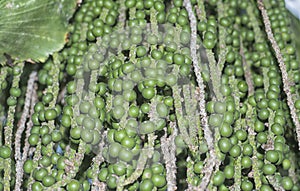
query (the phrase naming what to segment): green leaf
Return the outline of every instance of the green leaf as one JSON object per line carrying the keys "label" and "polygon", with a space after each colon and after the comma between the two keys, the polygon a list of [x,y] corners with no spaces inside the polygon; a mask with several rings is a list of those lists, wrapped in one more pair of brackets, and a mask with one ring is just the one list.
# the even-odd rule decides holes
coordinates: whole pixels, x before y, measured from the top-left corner
{"label": "green leaf", "polygon": [[9,57],[17,61],[21,61],[30,60],[36,62],[44,62],[50,54],[63,48],[66,41],[68,22],[75,10],[76,6],[76,0],[0,0],[0,63],[4,63],[8,57]]}

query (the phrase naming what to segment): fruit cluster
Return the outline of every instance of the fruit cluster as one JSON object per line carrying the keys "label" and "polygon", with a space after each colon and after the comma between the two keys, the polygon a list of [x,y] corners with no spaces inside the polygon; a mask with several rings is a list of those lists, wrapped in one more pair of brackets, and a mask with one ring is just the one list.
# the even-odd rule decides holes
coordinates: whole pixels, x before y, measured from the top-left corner
{"label": "fruit cluster", "polygon": [[300,62],[293,39],[297,37],[291,31],[291,23],[283,0],[258,1],[238,0],[173,0],[169,1],[155,0],[83,0],[71,20],[69,40],[62,51],[54,53],[44,64],[17,63],[13,66],[0,66],[0,115],[2,132],[0,136],[0,190],[84,190],[150,191],[177,190],[240,190],[244,191],[259,190],[300,190],[300,165],[298,161],[300,138]]}

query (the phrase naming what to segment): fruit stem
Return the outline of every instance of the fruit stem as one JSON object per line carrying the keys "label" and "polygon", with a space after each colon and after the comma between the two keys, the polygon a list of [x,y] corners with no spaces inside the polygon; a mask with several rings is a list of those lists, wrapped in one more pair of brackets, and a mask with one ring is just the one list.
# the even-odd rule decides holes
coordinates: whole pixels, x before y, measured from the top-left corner
{"label": "fruit stem", "polygon": [[285,92],[287,96],[287,101],[290,111],[291,116],[296,129],[297,138],[299,150],[300,150],[300,123],[298,117],[296,113],[296,109],[294,103],[291,92],[291,88],[289,82],[286,66],[283,59],[280,49],[275,39],[271,28],[271,24],[266,10],[262,0],[257,0],[258,6],[259,10],[260,9],[263,20],[263,22],[265,26],[265,30],[267,34],[267,36],[271,44],[280,67],[282,77],[284,93]]}
{"label": "fruit stem", "polygon": [[27,89],[25,97],[25,102],[23,111],[20,119],[18,123],[18,128],[16,132],[15,139],[15,151],[16,171],[16,178],[15,189],[13,190],[19,190],[21,189],[23,174],[23,167],[25,160],[21,160],[24,158],[26,159],[27,154],[28,150],[23,149],[23,153],[21,153],[21,141],[22,135],[25,129],[25,125],[30,113],[30,107],[34,104],[32,101],[33,94],[35,90],[34,86],[35,84],[34,83],[37,77],[37,73],[38,72],[34,71],[30,74],[27,84]]}
{"label": "fruit stem", "polygon": [[192,61],[193,61],[194,71],[196,76],[196,80],[198,84],[199,90],[199,99],[200,115],[202,124],[204,131],[204,136],[207,142],[208,147],[209,151],[209,157],[207,158],[207,162],[203,169],[204,175],[201,182],[199,187],[200,189],[198,190],[205,190],[209,182],[213,172],[213,169],[217,162],[217,158],[215,153],[213,136],[208,124],[208,118],[205,107],[206,106],[205,95],[205,86],[203,82],[203,80],[201,76],[201,71],[199,65],[197,53],[197,23],[196,18],[193,11],[191,3],[189,0],[184,0],[184,7],[186,8],[190,22],[191,32],[190,46]]}
{"label": "fruit stem", "polygon": [[163,137],[161,137],[161,147],[166,168],[166,172],[167,188],[170,190],[175,190],[177,189],[176,182],[176,168],[177,170],[176,163],[176,150],[175,139],[178,134],[177,125],[176,127],[176,122],[170,122],[170,127],[173,130],[171,135],[167,138],[167,130],[165,127],[165,133]]}
{"label": "fruit stem", "polygon": [[[6,124],[4,128],[4,137],[5,145],[10,148],[11,151],[12,149],[12,140],[15,117],[16,107],[17,104],[15,104],[10,106],[9,105]],[[6,191],[10,190],[11,175],[12,171],[11,167],[12,165],[12,161],[10,157],[4,160],[4,185],[4,190]],[[15,67],[19,67],[21,72],[13,77],[12,86],[12,88],[19,88],[19,84],[23,70],[24,66],[24,62],[20,62],[22,63],[18,63]],[[18,98],[13,98],[11,95],[10,98],[16,99]]]}

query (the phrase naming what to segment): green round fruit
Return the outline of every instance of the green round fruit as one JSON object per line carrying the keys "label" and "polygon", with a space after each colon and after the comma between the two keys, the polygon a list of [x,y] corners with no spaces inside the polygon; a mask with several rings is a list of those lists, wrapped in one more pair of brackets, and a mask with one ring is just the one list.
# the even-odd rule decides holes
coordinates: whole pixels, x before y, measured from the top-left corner
{"label": "green round fruit", "polygon": [[155,186],[160,188],[161,187],[165,186],[167,182],[166,183],[166,179],[165,175],[153,174],[152,178],[151,179],[154,185]]}
{"label": "green round fruit", "polygon": [[222,185],[224,183],[225,179],[224,173],[221,171],[217,171],[213,177],[213,185],[218,186]]}
{"label": "green round fruit", "polygon": [[142,191],[152,191],[154,187],[154,186],[153,182],[149,179],[145,179],[140,183],[139,190]]}
{"label": "green round fruit", "polygon": [[289,177],[283,177],[281,181],[281,183],[282,187],[286,190],[292,190],[292,189],[294,185],[293,180]]}
{"label": "green round fruit", "polygon": [[79,191],[80,189],[80,185],[79,181],[73,179],[73,180],[70,181],[67,185],[67,190],[70,191]]}
{"label": "green round fruit", "polygon": [[4,159],[10,158],[11,154],[11,150],[8,146],[4,145],[0,147],[0,157]]}

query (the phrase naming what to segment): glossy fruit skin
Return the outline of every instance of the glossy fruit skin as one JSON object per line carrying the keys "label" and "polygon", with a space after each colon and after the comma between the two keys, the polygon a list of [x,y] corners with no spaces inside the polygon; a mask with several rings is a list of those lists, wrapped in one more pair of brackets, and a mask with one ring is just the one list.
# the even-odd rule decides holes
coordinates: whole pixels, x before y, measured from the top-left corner
{"label": "glossy fruit skin", "polygon": [[33,170],[33,160],[29,160],[31,159],[27,160],[26,160],[23,166],[23,168],[24,172],[28,174],[32,172]]}
{"label": "glossy fruit skin", "polygon": [[169,109],[165,104],[161,103],[159,104],[157,104],[156,109],[157,112],[160,117],[167,117],[169,114]]}
{"label": "glossy fruit skin", "polygon": [[238,157],[241,153],[241,147],[239,145],[235,145],[230,149],[229,154],[233,157]]}
{"label": "glossy fruit skin", "polygon": [[221,125],[222,120],[223,116],[220,114],[212,114],[209,118],[209,125],[214,126],[212,127],[217,127]]}
{"label": "glossy fruit skin", "polygon": [[225,177],[223,172],[221,171],[217,171],[213,178],[213,183],[215,186],[219,186],[222,185],[225,180]]}
{"label": "glossy fruit skin", "polygon": [[267,175],[271,175],[275,173],[276,169],[276,166],[272,164],[265,164],[263,168],[263,173]]}
{"label": "glossy fruit skin", "polygon": [[140,130],[138,131],[142,134],[146,134],[151,133],[154,131],[155,131],[155,125],[154,123],[150,121],[147,121],[145,122],[140,125]]}
{"label": "glossy fruit skin", "polygon": [[55,182],[55,178],[50,175],[47,175],[43,177],[42,182],[45,187],[49,187],[53,185]]}
{"label": "glossy fruit skin", "polygon": [[239,140],[241,141],[245,141],[247,139],[248,135],[246,131],[241,129],[240,129],[236,131],[236,135]]}
{"label": "glossy fruit skin", "polygon": [[18,97],[20,97],[21,93],[21,92],[20,88],[18,88],[12,87],[9,91],[11,96]]}
{"label": "glossy fruit skin", "polygon": [[233,132],[233,128],[228,124],[230,123],[224,122],[223,122],[220,128],[220,135],[223,137],[227,137],[227,138],[231,136]]}
{"label": "glossy fruit skin", "polygon": [[10,158],[11,156],[11,149],[7,146],[1,146],[0,149],[0,157],[4,159]]}
{"label": "glossy fruit skin", "polygon": [[38,134],[34,134],[34,133],[30,135],[28,140],[30,145],[33,146],[37,145],[37,144],[39,140],[39,135]]}
{"label": "glossy fruit skin", "polygon": [[243,154],[247,156],[252,156],[253,152],[253,147],[249,144],[247,144],[243,146]]}
{"label": "glossy fruit skin", "polygon": [[154,174],[151,179],[154,185],[154,186],[158,187],[162,187],[166,185],[167,181],[166,183],[166,179],[164,175]]}
{"label": "glossy fruit skin", "polygon": [[218,143],[220,150],[224,153],[225,153],[229,152],[232,147],[232,145],[229,139],[227,138],[221,138]]}
{"label": "glossy fruit skin", "polygon": [[116,143],[112,143],[109,147],[108,151],[110,156],[115,157],[117,157],[118,156],[120,151],[122,148],[120,144]]}
{"label": "glossy fruit skin", "polygon": [[41,183],[39,182],[34,182],[32,186],[32,190],[35,191],[39,191],[43,190],[43,187]]}
{"label": "glossy fruit skin", "polygon": [[270,112],[266,109],[261,109],[258,114],[259,119],[263,121],[267,120],[269,116]]}
{"label": "glossy fruit skin", "polygon": [[152,190],[154,187],[154,185],[150,179],[144,179],[140,184],[139,190],[140,189],[142,191],[152,191]]}
{"label": "glossy fruit skin", "polygon": [[194,164],[194,172],[198,174],[200,174],[203,168],[203,161],[200,161]]}
{"label": "glossy fruit skin", "polygon": [[278,151],[274,150],[269,150],[265,153],[267,154],[265,155],[267,160],[272,163],[276,163],[279,159],[279,155]]}
{"label": "glossy fruit skin", "polygon": [[253,185],[251,181],[247,180],[245,181],[243,181],[241,187],[243,191],[249,191],[253,190]]}
{"label": "glossy fruit skin", "polygon": [[282,161],[282,165],[284,170],[288,170],[291,166],[291,163],[289,159],[285,159]]}
{"label": "glossy fruit skin", "polygon": [[113,165],[113,169],[115,174],[119,176],[121,176],[125,174],[126,172],[126,165],[123,163],[117,163]]}
{"label": "glossy fruit skin", "polygon": [[217,113],[221,114],[225,113],[226,109],[226,103],[218,102],[217,101],[214,105],[214,111]]}
{"label": "glossy fruit skin", "polygon": [[252,159],[248,156],[244,156],[241,161],[243,169],[244,168],[250,168],[252,165]]}
{"label": "glossy fruit skin", "polygon": [[80,189],[80,183],[76,180],[71,180],[67,185],[67,190],[70,191],[79,191]]}
{"label": "glossy fruit skin", "polygon": [[108,188],[113,189],[117,187],[117,183],[116,185],[117,181],[117,180],[115,176],[110,175],[110,176],[107,177],[106,181]]}
{"label": "glossy fruit skin", "polygon": [[57,113],[56,110],[53,109],[49,109],[45,111],[45,119],[48,120],[53,120],[57,117]]}
{"label": "glossy fruit skin", "polygon": [[33,174],[35,179],[39,181],[43,181],[42,180],[48,173],[46,169],[45,168],[41,168],[39,169],[35,169]]}
{"label": "glossy fruit skin", "polygon": [[234,177],[235,171],[234,166],[232,165],[227,165],[224,169],[224,175],[226,179],[232,179]]}
{"label": "glossy fruit skin", "polygon": [[281,183],[282,187],[286,190],[292,190],[292,189],[294,185],[293,180],[289,177],[283,177],[281,181]]}
{"label": "glossy fruit skin", "polygon": [[123,148],[122,150],[121,148],[119,155],[118,154],[119,159],[125,162],[130,162],[133,158],[133,153],[129,150],[125,148]]}
{"label": "glossy fruit skin", "polygon": [[151,167],[152,172],[155,174],[160,174],[164,173],[165,170],[163,164],[159,163],[154,163]]}

